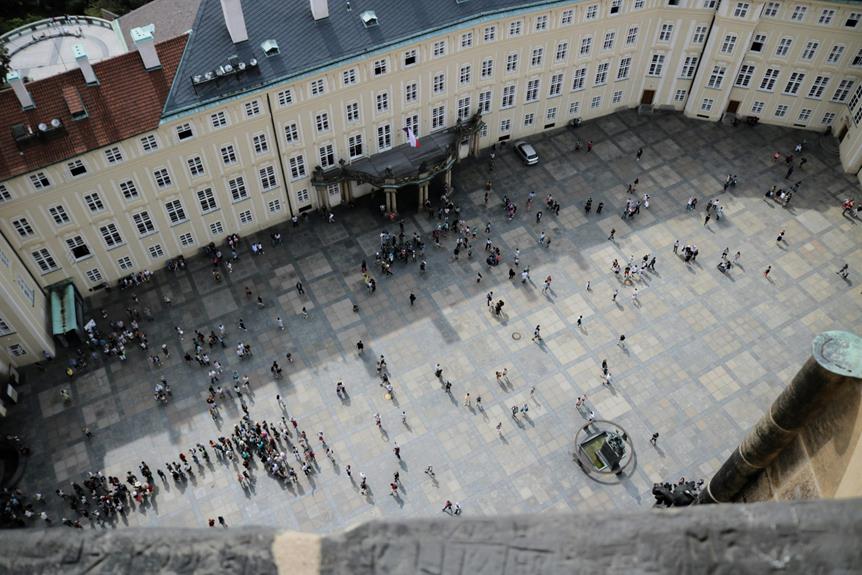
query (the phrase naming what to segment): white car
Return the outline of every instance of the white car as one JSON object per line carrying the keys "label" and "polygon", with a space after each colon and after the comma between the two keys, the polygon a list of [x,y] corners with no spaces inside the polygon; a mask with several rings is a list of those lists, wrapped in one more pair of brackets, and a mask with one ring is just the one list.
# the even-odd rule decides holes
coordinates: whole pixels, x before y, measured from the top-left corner
{"label": "white car", "polygon": [[523,141],[515,143],[515,151],[521,158],[526,165],[533,165],[538,164],[539,160],[538,154],[532,145]]}

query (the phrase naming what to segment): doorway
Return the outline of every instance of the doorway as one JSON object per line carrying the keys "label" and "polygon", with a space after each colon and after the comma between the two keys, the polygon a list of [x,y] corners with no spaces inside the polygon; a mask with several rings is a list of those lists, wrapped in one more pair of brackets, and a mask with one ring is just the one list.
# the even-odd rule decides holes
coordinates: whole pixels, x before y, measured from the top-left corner
{"label": "doorway", "polygon": [[642,96],[641,105],[652,105],[655,93],[655,90],[644,90]]}
{"label": "doorway", "polygon": [[730,114],[736,114],[738,110],[740,105],[740,101],[736,101],[732,100],[728,102],[727,113]]}

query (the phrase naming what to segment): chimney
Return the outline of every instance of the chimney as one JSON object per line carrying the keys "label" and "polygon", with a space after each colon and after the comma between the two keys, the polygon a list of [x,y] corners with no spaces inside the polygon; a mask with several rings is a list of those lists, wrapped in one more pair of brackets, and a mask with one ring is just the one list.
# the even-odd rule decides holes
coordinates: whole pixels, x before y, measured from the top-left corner
{"label": "chimney", "polygon": [[84,48],[81,44],[75,44],[73,47],[73,55],[78,65],[81,70],[86,83],[91,86],[99,84],[98,80]]}
{"label": "chimney", "polygon": [[145,69],[149,71],[161,68],[160,61],[155,47],[153,33],[155,27],[151,24],[143,27],[133,28],[130,32],[131,38],[141,57]]}
{"label": "chimney", "polygon": [[248,36],[242,8],[241,0],[221,0],[221,4],[225,22],[233,42],[235,44],[248,40]]}
{"label": "chimney", "polygon": [[328,4],[328,0],[310,0],[310,5],[312,14],[314,19],[318,20],[326,18],[329,16]]}
{"label": "chimney", "polygon": [[35,109],[35,104],[30,94],[24,85],[23,80],[18,72],[12,69],[6,76],[6,80],[11,86],[21,105],[24,110]]}

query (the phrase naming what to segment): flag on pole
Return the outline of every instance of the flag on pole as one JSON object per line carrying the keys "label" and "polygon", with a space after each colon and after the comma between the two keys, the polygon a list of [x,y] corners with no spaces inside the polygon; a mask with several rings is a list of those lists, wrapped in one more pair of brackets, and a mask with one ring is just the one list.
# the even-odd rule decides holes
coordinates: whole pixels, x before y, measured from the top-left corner
{"label": "flag on pole", "polygon": [[404,130],[406,133],[408,138],[409,144],[412,148],[418,148],[420,145],[419,141],[411,127],[405,127]]}

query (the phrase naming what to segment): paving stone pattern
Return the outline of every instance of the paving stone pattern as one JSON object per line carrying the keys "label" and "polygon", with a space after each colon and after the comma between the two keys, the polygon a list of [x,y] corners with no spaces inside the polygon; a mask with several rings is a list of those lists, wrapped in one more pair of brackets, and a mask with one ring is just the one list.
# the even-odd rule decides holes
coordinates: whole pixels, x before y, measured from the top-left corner
{"label": "paving stone pattern", "polygon": [[[225,366],[227,386],[233,369],[250,376],[254,393],[251,414],[256,419],[278,420],[277,393],[311,437],[323,430],[336,454],[336,466],[321,458],[321,473],[297,489],[284,489],[260,471],[253,491],[243,492],[232,469],[216,464],[186,486],[160,487],[154,508],[133,511],[119,526],[203,527],[210,516],[223,515],[231,525],[266,525],[313,532],[333,532],[370,519],[438,516],[444,500],[458,501],[470,516],[573,510],[587,512],[650,507],[653,481],[711,475],[810,354],[812,336],[829,328],[858,332],[862,319],[858,281],[862,266],[862,226],[841,215],[840,200],[858,194],[858,184],[841,170],[837,156],[815,134],[761,125],[729,127],[666,114],[648,118],[625,112],[534,139],[542,164],[524,168],[507,145],[498,153],[489,205],[483,203],[488,157],[463,161],[454,172],[455,197],[470,225],[479,230],[472,259],[452,260],[453,238],[440,250],[431,246],[430,233],[437,221],[405,210],[405,232],[420,231],[427,242],[428,273],[396,262],[392,278],[376,273],[378,291],[372,296],[361,282],[360,261],[366,257],[372,270],[380,230],[398,231],[398,225],[382,221],[369,201],[337,211],[334,225],[314,217],[299,227],[281,226],[286,241],[255,258],[246,250],[223,283],[214,284],[205,259],[193,259],[184,273],[157,272],[155,280],[135,292],[158,318],[144,326],[154,347],[167,343],[172,353],[161,369],[150,369],[140,350],[130,350],[127,362],[112,359],[92,365],[71,383],[72,403],[63,406],[58,392],[65,384],[62,355],[44,371],[30,367],[20,403],[0,425],[2,433],[22,433],[33,450],[21,488],[49,493],[97,468],[122,477],[144,459],[154,468],[195,444],[228,432],[242,414],[237,403],[227,402],[221,433],[206,411],[207,370],[184,365],[181,352],[196,328],[208,333],[221,321],[228,327],[228,349],[211,354]],[[585,393],[599,418],[612,419],[630,432],[637,450],[636,465],[621,481],[606,485],[585,477],[573,460],[573,436],[581,421],[574,404]],[[772,151],[788,152],[804,137],[808,163],[794,174],[803,183],[787,209],[763,198],[773,183],[786,185],[784,166],[772,163]],[[657,254],[656,271],[638,280],[640,306],[610,271],[611,260],[646,254]],[[633,221],[620,219],[627,183],[637,177],[652,200]],[[102,307],[114,318],[123,316],[132,293],[114,291],[88,300],[94,318]],[[484,224],[489,221],[507,262],[491,270],[484,263]],[[385,400],[373,363],[384,353],[396,388],[395,401]],[[742,265],[723,276],[715,267],[723,248],[742,252]],[[533,278],[527,285],[506,278],[515,248]],[[151,390],[161,374],[173,385],[174,397],[168,406],[156,405]],[[535,223],[535,211],[549,192],[563,204],[560,214]],[[372,496],[363,498],[343,470],[346,463],[368,475]],[[699,246],[698,262],[689,266],[671,252],[674,239]],[[719,196],[727,218],[703,226],[703,206]],[[502,318],[495,317],[484,304],[487,290],[506,302]],[[240,363],[232,348],[239,339],[252,345],[255,358]],[[448,398],[432,373],[439,361],[454,393]],[[508,222],[501,206],[504,195],[518,202],[518,217]],[[399,469],[403,486],[399,499],[388,496],[388,482]],[[615,381],[610,389],[601,385],[600,362],[606,358]],[[529,420],[512,421],[511,406],[529,404]],[[268,368],[275,358],[285,367],[285,378],[273,382]],[[722,181],[727,173],[738,174],[739,186],[723,194]],[[247,285],[267,303],[261,311],[243,292]],[[576,138],[595,142],[592,153],[574,151]],[[336,398],[335,381],[344,379],[350,399]],[[684,209],[690,194],[701,200],[696,214]],[[535,238],[544,230],[552,241],[550,248],[540,248]],[[498,385],[493,372],[508,367],[509,381]],[[850,281],[841,280],[835,270],[849,262]],[[542,324],[543,343],[529,339],[536,324]],[[532,211],[524,208],[529,190],[538,194]],[[552,292],[542,294],[542,280],[553,276]],[[395,441],[403,448],[400,465],[391,451]],[[374,426],[373,413],[382,414],[384,434]],[[434,483],[422,471],[428,464],[437,471]],[[361,337],[366,354],[358,358],[354,345]],[[656,449],[647,442],[654,431],[661,433]],[[187,340],[179,342],[173,326],[184,328]],[[51,497],[51,513],[67,515]],[[593,212],[586,216],[582,204],[593,198]],[[474,399],[472,408],[461,405],[467,391]],[[285,319],[287,330],[277,330],[275,316]],[[619,334],[626,334],[626,350],[616,345]],[[93,439],[83,437],[84,424],[93,429]],[[303,281],[305,295],[296,294],[295,282]],[[774,240],[784,228],[786,243]],[[236,329],[241,317],[250,330]],[[615,227],[616,242],[605,239]],[[772,264],[768,281],[761,273]]]}

